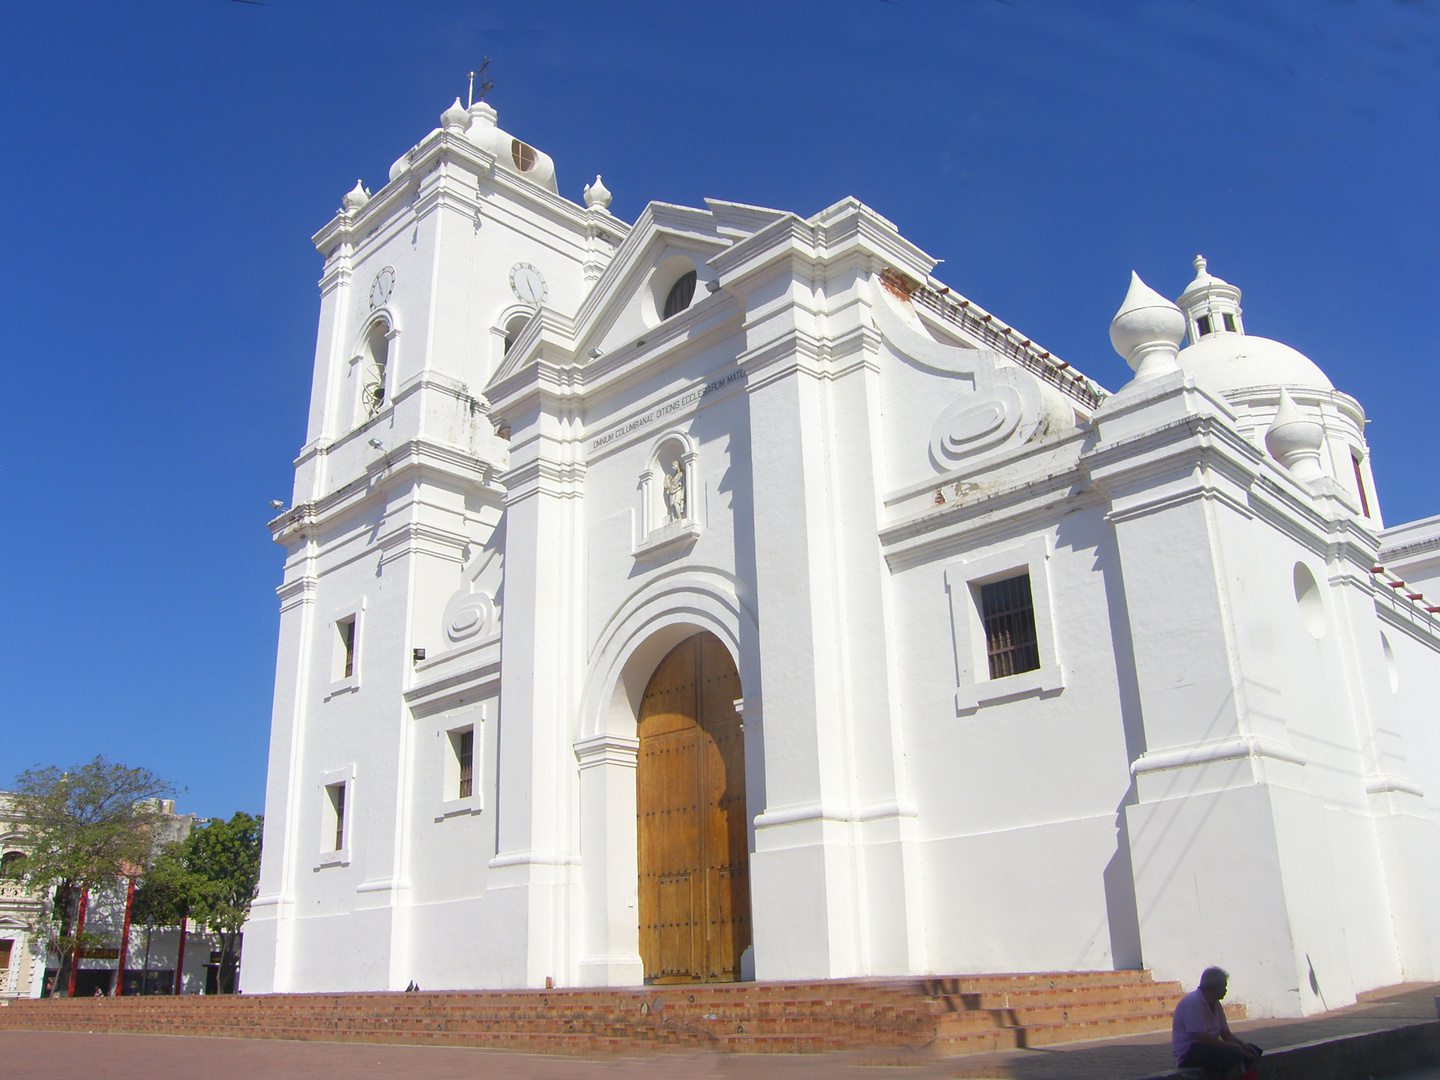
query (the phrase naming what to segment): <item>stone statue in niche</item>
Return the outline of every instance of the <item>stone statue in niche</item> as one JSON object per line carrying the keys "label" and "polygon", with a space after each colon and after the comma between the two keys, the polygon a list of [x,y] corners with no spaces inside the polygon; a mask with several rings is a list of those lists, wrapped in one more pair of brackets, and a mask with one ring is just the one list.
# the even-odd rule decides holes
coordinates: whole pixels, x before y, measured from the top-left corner
{"label": "stone statue in niche", "polygon": [[664,501],[668,512],[669,520],[676,521],[681,520],[685,517],[686,501],[685,479],[681,465],[677,459],[671,462],[671,471],[665,478],[663,488]]}

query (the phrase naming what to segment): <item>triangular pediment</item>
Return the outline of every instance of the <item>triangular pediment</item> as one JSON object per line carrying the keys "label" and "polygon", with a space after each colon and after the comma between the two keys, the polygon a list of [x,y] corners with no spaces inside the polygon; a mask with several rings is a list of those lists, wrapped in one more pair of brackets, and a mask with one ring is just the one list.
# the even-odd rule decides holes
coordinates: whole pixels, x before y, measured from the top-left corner
{"label": "triangular pediment", "polygon": [[637,305],[644,303],[644,291],[651,287],[656,270],[682,254],[693,261],[697,269],[736,242],[788,216],[784,211],[707,198],[705,209],[658,202],[648,203],[572,320],[548,311],[523,331],[491,381],[492,386],[509,379],[544,355],[548,344],[567,354],[566,359],[585,359],[585,353],[594,346],[606,350],[620,340],[629,340],[642,335],[654,322],[653,310],[647,319],[637,317]]}
{"label": "triangular pediment", "polygon": [[584,341],[602,342],[612,326],[633,297],[643,288],[650,273],[670,250],[687,252],[702,263],[729,246],[734,238],[720,234],[716,217],[710,211],[662,203],[649,203],[576,315],[577,337]]}

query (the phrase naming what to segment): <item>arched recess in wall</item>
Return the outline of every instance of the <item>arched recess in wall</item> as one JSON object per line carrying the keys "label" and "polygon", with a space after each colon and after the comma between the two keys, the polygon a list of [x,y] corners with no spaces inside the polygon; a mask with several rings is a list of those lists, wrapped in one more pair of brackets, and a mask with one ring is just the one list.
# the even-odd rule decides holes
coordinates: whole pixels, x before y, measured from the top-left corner
{"label": "arched recess in wall", "polygon": [[1293,572],[1293,584],[1297,606],[1303,622],[1308,632],[1317,640],[1323,639],[1326,631],[1326,614],[1319,584],[1310,569],[1304,563],[1296,562]]}
{"label": "arched recess in wall", "polygon": [[[578,965],[582,985],[636,985],[645,978],[634,892],[640,871],[638,801],[638,721],[645,691],[662,660],[683,642],[707,630],[735,663],[740,679],[745,785],[746,851],[754,851],[753,821],[766,804],[755,597],[739,579],[716,568],[688,566],[659,573],[630,593],[602,628],[589,662],[574,745],[581,801],[582,909],[593,914]],[[754,978],[753,950],[746,950],[739,960],[740,978]]]}
{"label": "arched recess in wall", "polygon": [[503,350],[507,355],[515,341],[524,330],[532,317],[528,314],[518,314],[513,316],[504,324],[503,343]]}
{"label": "arched recess in wall", "polygon": [[632,739],[643,691],[660,660],[676,645],[699,631],[711,631],[724,643],[734,659],[747,700],[759,697],[758,630],[754,599],[746,585],[732,575],[718,570],[689,566],[662,573],[640,587],[622,603],[606,625],[592,656],[583,693],[577,741],[607,734]]}
{"label": "arched recess in wall", "polygon": [[640,478],[641,507],[640,532],[642,540],[672,522],[698,521],[697,452],[694,442],[688,433],[680,430],[670,430],[652,440],[646,468]]}
{"label": "arched recess in wall", "polygon": [[497,313],[490,327],[493,344],[486,379],[490,378],[502,367],[505,358],[536,313],[536,309],[530,305],[516,303],[508,306]]}

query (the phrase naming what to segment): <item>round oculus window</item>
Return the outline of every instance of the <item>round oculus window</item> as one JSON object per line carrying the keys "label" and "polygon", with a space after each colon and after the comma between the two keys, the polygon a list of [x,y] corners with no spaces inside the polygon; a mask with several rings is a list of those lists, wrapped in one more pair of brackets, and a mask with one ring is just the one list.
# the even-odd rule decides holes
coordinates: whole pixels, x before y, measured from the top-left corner
{"label": "round oculus window", "polygon": [[516,168],[523,173],[532,170],[536,163],[536,150],[518,139],[512,139],[511,153]]}
{"label": "round oculus window", "polygon": [[680,277],[672,286],[667,295],[663,310],[662,318],[667,319],[687,309],[692,302],[697,282],[697,274],[696,270],[691,270]]}

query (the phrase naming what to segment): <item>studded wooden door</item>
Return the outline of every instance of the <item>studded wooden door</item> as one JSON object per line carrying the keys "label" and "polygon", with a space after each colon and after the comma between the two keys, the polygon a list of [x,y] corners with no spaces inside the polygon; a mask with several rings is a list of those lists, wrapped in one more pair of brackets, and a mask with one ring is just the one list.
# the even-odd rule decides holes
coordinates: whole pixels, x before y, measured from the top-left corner
{"label": "studded wooden door", "polygon": [[741,695],[739,678],[727,648],[709,632],[694,635],[673,649],[658,666],[643,695],[638,726],[637,805],[640,942],[646,983],[734,981],[740,977],[740,955],[751,944],[743,738],[734,703]]}

